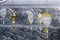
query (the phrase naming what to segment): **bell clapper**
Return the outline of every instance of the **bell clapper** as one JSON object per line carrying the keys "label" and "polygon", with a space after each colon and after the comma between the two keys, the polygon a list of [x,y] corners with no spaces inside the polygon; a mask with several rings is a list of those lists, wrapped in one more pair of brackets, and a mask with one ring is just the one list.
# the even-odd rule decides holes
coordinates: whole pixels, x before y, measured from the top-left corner
{"label": "bell clapper", "polygon": [[45,27],[45,33],[47,39],[48,37],[48,29],[49,28]]}
{"label": "bell clapper", "polygon": [[17,31],[17,29],[16,24],[13,29],[14,29],[14,33],[18,32]]}

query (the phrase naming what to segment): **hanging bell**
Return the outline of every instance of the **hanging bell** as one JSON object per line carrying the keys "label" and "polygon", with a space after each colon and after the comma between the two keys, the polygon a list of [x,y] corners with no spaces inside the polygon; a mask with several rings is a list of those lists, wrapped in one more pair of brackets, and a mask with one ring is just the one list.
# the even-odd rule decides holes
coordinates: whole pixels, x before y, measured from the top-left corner
{"label": "hanging bell", "polygon": [[[42,24],[42,15],[43,14],[39,13],[37,15],[37,20],[39,24],[40,25]],[[41,26],[39,27],[40,31],[42,27]]]}
{"label": "hanging bell", "polygon": [[50,26],[52,19],[52,14],[50,13],[45,12],[42,14],[43,20],[42,18],[43,23],[45,26],[45,33],[47,39],[48,37],[48,27]]}
{"label": "hanging bell", "polygon": [[27,25],[28,25],[33,23],[34,17],[33,13],[30,11],[26,11],[27,19],[27,23],[26,21]]}
{"label": "hanging bell", "polygon": [[37,15],[37,20],[40,25],[41,25],[42,21],[42,15],[43,14],[39,13]]}

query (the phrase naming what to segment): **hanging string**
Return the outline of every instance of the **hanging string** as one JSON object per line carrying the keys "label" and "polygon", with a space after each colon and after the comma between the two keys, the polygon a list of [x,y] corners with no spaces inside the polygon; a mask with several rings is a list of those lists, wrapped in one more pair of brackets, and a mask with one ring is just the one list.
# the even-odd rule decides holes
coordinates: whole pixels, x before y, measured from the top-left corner
{"label": "hanging string", "polygon": [[14,8],[13,3],[14,5],[14,0],[12,0],[12,5]]}
{"label": "hanging string", "polygon": [[46,0],[45,7],[46,5],[46,13],[48,13],[48,0]]}

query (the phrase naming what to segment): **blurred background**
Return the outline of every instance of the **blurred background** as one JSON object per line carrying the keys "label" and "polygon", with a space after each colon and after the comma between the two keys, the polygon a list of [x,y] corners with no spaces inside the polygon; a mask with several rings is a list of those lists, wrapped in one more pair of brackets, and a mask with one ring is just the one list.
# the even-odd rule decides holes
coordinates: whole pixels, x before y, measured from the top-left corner
{"label": "blurred background", "polygon": [[[60,1],[58,0],[47,0],[47,4],[46,4],[46,0],[9,0],[4,1],[6,2],[0,3],[0,40],[59,40],[60,38]],[[45,30],[45,26],[43,22],[44,21],[40,21],[42,22],[40,25],[37,19],[37,14],[39,14],[39,12],[42,16],[45,11],[46,13],[46,6],[48,7],[48,11],[52,16],[52,20],[49,26],[48,27],[49,32],[48,35],[50,37],[46,38],[44,37],[46,36],[44,30]],[[14,12],[15,10],[18,16],[17,18],[18,18],[15,24],[13,24],[9,17],[11,13],[16,13]],[[33,21],[31,25],[30,22],[29,24],[30,20],[27,25],[27,21],[28,19],[27,12],[28,11],[33,14],[30,14],[33,15],[32,19]],[[16,33],[14,33],[14,27],[16,24]],[[13,1],[13,3],[11,2]],[[41,27],[41,31],[40,29]],[[0,0],[1,1],[3,0]],[[32,16],[30,16],[30,17],[31,17]],[[14,18],[14,17],[13,16],[13,18]]]}

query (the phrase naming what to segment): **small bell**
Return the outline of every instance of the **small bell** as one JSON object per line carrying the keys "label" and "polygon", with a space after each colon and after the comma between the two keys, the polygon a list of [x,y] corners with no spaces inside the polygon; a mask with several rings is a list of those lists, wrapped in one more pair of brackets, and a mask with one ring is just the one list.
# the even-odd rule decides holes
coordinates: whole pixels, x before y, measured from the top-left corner
{"label": "small bell", "polygon": [[32,12],[30,11],[26,11],[26,15],[28,16],[27,19],[27,24],[32,24],[34,19],[34,16]]}

